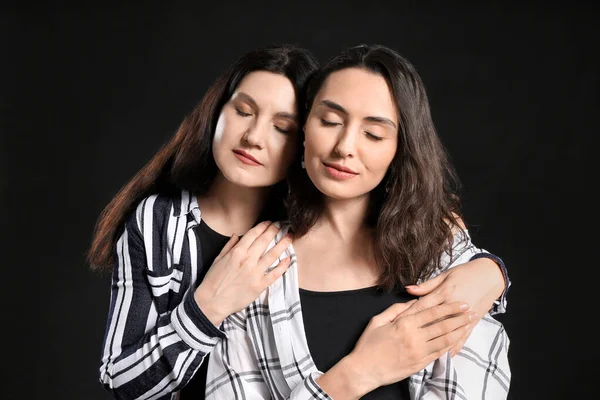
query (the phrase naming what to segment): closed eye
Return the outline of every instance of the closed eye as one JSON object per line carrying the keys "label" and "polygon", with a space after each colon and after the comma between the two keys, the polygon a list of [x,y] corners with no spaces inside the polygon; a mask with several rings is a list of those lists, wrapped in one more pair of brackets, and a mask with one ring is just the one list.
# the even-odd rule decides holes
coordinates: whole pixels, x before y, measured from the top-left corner
{"label": "closed eye", "polygon": [[322,118],[320,120],[322,126],[327,127],[329,127],[341,125],[340,123],[333,122],[326,120]]}
{"label": "closed eye", "polygon": [[366,135],[370,138],[377,141],[383,140],[383,138],[379,136],[373,134],[367,131],[365,131]]}
{"label": "closed eye", "polygon": [[285,135],[287,135],[291,133],[291,130],[287,130],[280,127],[276,125],[274,126],[277,131]]}
{"label": "closed eye", "polygon": [[237,114],[240,116],[244,117],[248,117],[252,115],[251,113],[246,113],[242,111],[238,108],[236,107],[235,109]]}

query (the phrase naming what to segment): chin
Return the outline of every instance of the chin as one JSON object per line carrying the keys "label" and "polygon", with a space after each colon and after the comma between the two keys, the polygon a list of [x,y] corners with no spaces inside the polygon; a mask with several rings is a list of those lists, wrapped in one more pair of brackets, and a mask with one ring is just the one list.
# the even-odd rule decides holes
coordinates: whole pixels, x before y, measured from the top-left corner
{"label": "chin", "polygon": [[238,167],[229,168],[229,171],[221,171],[224,177],[231,183],[237,186],[247,188],[262,188],[272,186],[278,182],[265,181],[264,170],[263,173],[255,172],[251,172]]}
{"label": "chin", "polygon": [[338,200],[343,200],[355,197],[347,188],[340,187],[340,186],[330,182],[324,182],[323,181],[316,183],[318,184],[313,183],[319,192],[320,192],[326,197]]}
{"label": "chin", "polygon": [[223,172],[223,174],[227,180],[231,183],[241,187],[252,187],[257,186],[256,183],[257,179],[252,174],[248,174],[247,171],[244,171],[237,168],[232,171]]}

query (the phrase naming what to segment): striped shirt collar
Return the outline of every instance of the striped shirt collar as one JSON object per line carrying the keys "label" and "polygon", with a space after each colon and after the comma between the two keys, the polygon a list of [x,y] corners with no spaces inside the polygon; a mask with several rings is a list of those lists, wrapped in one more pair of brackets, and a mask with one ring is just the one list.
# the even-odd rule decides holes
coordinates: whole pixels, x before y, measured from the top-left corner
{"label": "striped shirt collar", "polygon": [[183,215],[189,215],[195,223],[188,223],[188,228],[200,224],[201,220],[201,212],[196,195],[187,190],[181,190],[179,197],[174,199],[173,204],[173,211],[172,215],[175,217],[179,217]]}

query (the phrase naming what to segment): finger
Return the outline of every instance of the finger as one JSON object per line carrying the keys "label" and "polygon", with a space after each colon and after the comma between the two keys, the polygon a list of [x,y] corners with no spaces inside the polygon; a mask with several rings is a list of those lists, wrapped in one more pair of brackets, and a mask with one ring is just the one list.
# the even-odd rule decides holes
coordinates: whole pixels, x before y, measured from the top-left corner
{"label": "finger", "polygon": [[372,317],[369,323],[370,326],[375,327],[381,326],[389,323],[394,321],[399,315],[417,301],[412,299],[411,301],[404,303],[395,303],[390,306],[382,312]]}
{"label": "finger", "polygon": [[284,251],[288,248],[292,241],[292,235],[288,233],[273,247],[267,252],[260,257],[259,263],[257,263],[258,268],[262,271],[266,270],[269,267],[279,258]]}
{"label": "finger", "polygon": [[432,353],[438,358],[442,355],[450,350],[453,346],[457,344],[466,331],[470,328],[470,324],[465,326],[462,326],[457,329],[446,334],[438,337],[427,342],[428,349],[430,353]]}
{"label": "finger", "polygon": [[461,327],[469,325],[475,320],[476,316],[475,312],[470,312],[466,313],[462,313],[432,324],[422,329],[426,340],[431,340],[444,335],[457,329]]}
{"label": "finger", "polygon": [[465,343],[467,338],[469,337],[470,333],[472,330],[472,326],[469,326],[468,330],[467,330],[458,342],[449,350],[450,356],[451,357],[453,357],[460,352]]}
{"label": "finger", "polygon": [[269,286],[282,276],[289,267],[292,258],[288,257],[278,263],[278,265],[265,274],[261,281],[265,289]]}
{"label": "finger", "polygon": [[234,234],[225,245],[221,251],[217,256],[213,262],[213,264],[217,262],[232,249],[235,245],[235,244],[239,242],[239,238],[238,236]]}
{"label": "finger", "polygon": [[277,224],[273,223],[260,235],[255,239],[248,249],[248,258],[253,260],[257,260],[264,254],[267,249],[269,245],[275,238],[280,229]]}
{"label": "finger", "polygon": [[450,349],[450,356],[453,357],[461,351],[465,343],[470,336],[473,330],[473,329],[477,324],[481,318],[482,317],[478,317],[473,321],[471,322],[468,330],[467,331],[459,341],[459,342]]}
{"label": "finger", "polygon": [[272,223],[269,221],[265,221],[258,224],[243,235],[239,242],[238,247],[242,248],[246,250],[251,246],[253,242],[267,230]]}
{"label": "finger", "polygon": [[[462,302],[454,302],[447,304],[443,304],[435,306],[411,315],[415,319],[415,323],[420,327],[425,327],[440,320],[450,317],[454,315],[463,313],[469,310],[469,304]],[[418,302],[414,304],[418,304]]]}
{"label": "finger", "polygon": [[406,286],[406,290],[411,294],[419,296],[423,296],[428,294],[440,286],[440,285],[444,280],[447,276],[447,271],[442,273],[437,276],[422,283],[417,285]]}
{"label": "finger", "polygon": [[403,313],[403,316],[413,315],[435,307],[444,303],[444,297],[437,291],[433,292],[420,298],[408,309]]}

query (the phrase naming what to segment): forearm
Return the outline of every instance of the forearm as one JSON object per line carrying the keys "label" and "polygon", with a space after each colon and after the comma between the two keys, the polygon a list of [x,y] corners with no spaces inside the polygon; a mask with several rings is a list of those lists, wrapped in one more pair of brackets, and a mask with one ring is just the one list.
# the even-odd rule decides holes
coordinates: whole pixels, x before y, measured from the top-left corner
{"label": "forearm", "polygon": [[[153,291],[148,273],[144,240],[132,217],[116,245],[115,252],[118,256],[112,276],[111,301],[102,351],[102,361],[99,371],[99,381],[117,398],[134,399],[153,391],[169,393],[184,386],[220,337],[225,336],[202,315],[189,292],[183,298],[181,302],[173,311],[158,305],[164,294]],[[162,386],[158,385],[162,382],[166,383]]]}
{"label": "forearm", "polygon": [[506,288],[506,284],[504,274],[499,266],[499,264],[491,258],[486,257],[491,253],[482,252],[476,254],[470,258],[469,262],[474,263],[485,272],[494,294],[496,298],[500,299]]}
{"label": "forearm", "polygon": [[508,288],[510,287],[510,281],[504,263],[500,257],[494,255],[483,249],[478,247],[472,242],[468,232],[460,232],[455,234],[451,251],[443,254],[440,263],[440,268],[439,273],[459,267],[460,269],[469,271],[467,275],[463,274],[461,279],[471,282],[479,281],[478,287],[485,290],[485,295],[487,308],[478,310],[481,314],[488,311],[492,314],[504,313],[506,309]]}
{"label": "forearm", "polygon": [[[187,298],[173,311],[161,317],[155,327],[137,338],[132,337],[133,332],[109,330],[104,344],[102,365],[100,369],[100,380],[103,385],[115,398],[132,399],[138,398],[153,392],[167,394],[181,389],[190,379],[223,334],[212,331],[210,323],[199,319],[193,308],[193,299]],[[161,382],[166,382],[160,387]]]}
{"label": "forearm", "polygon": [[495,288],[496,299],[489,312],[493,315],[506,312],[507,301],[507,297],[511,284],[506,266],[501,258],[484,250],[479,250],[481,251],[470,258],[470,262],[482,262],[484,267],[491,271],[493,277],[491,281],[496,283],[496,290]]}

